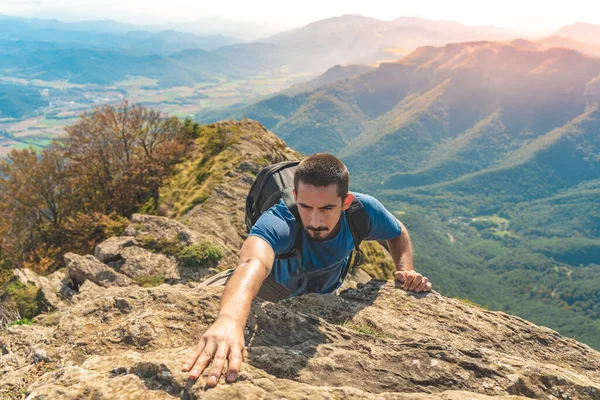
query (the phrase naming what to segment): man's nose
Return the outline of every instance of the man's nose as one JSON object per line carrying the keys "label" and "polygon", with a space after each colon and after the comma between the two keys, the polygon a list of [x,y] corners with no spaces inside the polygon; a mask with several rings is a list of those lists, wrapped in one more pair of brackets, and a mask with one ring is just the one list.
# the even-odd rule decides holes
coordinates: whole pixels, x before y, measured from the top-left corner
{"label": "man's nose", "polygon": [[315,227],[316,228],[321,227],[322,223],[321,213],[317,210],[311,213],[311,226]]}

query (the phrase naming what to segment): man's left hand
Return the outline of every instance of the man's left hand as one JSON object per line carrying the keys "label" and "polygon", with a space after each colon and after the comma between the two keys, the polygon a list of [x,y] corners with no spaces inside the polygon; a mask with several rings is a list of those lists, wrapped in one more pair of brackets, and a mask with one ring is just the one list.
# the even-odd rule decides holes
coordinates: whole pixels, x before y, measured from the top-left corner
{"label": "man's left hand", "polygon": [[418,292],[430,291],[432,286],[427,277],[425,277],[413,270],[409,270],[407,271],[397,271],[395,274],[396,287],[402,287],[404,290],[408,290]]}

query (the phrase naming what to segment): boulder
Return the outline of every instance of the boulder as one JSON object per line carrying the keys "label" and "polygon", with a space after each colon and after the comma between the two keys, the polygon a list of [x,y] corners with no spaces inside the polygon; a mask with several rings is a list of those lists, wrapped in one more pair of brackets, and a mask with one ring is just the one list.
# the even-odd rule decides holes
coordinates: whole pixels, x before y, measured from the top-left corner
{"label": "boulder", "polygon": [[95,257],[100,261],[105,263],[117,271],[133,279],[139,278],[144,276],[159,275],[166,279],[173,280],[177,280],[181,278],[179,271],[177,259],[163,254],[151,251],[145,248],[134,237],[126,236],[124,237],[112,237],[97,245],[95,251]]}
{"label": "boulder", "polygon": [[90,255],[83,256],[72,253],[68,253],[64,255],[67,266],[67,274],[73,283],[78,286],[82,285],[87,279],[98,285],[103,287],[120,286],[127,286],[135,284],[130,278],[114,270],[94,257]]}

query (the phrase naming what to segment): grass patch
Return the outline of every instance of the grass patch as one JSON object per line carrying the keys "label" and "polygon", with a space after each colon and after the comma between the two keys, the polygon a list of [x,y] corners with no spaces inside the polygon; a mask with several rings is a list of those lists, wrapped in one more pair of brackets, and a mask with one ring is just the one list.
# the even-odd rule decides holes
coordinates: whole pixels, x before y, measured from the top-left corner
{"label": "grass patch", "polygon": [[212,243],[207,241],[201,241],[203,242],[184,247],[179,253],[179,258],[183,263],[183,265],[188,267],[193,266],[215,266],[223,256],[223,252]]}
{"label": "grass patch", "polygon": [[510,220],[494,215],[492,216],[483,216],[472,218],[469,224],[476,229],[478,232],[497,239],[501,239],[512,238],[519,239],[519,236],[509,232]]}
{"label": "grass patch", "polygon": [[216,186],[222,182],[226,174],[237,164],[239,157],[230,146],[238,142],[241,132],[237,125],[230,126],[215,125],[211,126],[202,126],[194,147],[187,159],[178,165],[167,183],[161,188],[159,209],[168,217],[177,219],[198,204],[205,202]]}
{"label": "grass patch", "polygon": [[137,231],[143,231],[145,229],[145,225],[142,223],[135,223],[131,226]]}
{"label": "grass patch", "polygon": [[54,127],[67,125],[69,122],[73,122],[74,121],[69,121],[62,119],[57,119],[43,118],[37,123],[42,127]]}
{"label": "grass patch", "polygon": [[52,143],[53,139],[31,139],[27,142],[37,145],[35,146],[40,146],[45,147],[50,146]]}
{"label": "grass patch", "polygon": [[24,143],[20,142],[11,147],[14,147],[12,148],[22,150],[25,149],[29,149],[30,147],[35,149],[38,150],[42,149],[42,146],[37,145],[29,143]]}
{"label": "grass patch", "polygon": [[149,235],[141,237],[143,243],[146,248],[153,252],[160,253],[174,257],[186,267],[207,267],[216,266],[223,256],[222,251],[212,243],[208,241],[203,241],[191,245],[185,246],[179,242],[177,238],[171,239],[156,239]]}
{"label": "grass patch", "polygon": [[496,215],[492,215],[494,216],[481,216],[471,219],[475,222],[479,221],[483,221],[492,223],[498,226],[502,226],[503,225],[507,226],[510,224],[510,220],[503,218],[500,217]]}
{"label": "grass patch", "polygon": [[9,324],[8,326],[19,325],[30,325],[34,324],[34,321],[28,318],[22,318],[22,319],[15,321]]}
{"label": "grass patch", "polygon": [[354,322],[350,320],[346,320],[339,325],[350,329],[354,331],[359,333],[364,334],[375,337],[382,338],[393,339],[394,336],[382,332],[373,324],[368,321],[364,321]]}
{"label": "grass patch", "polygon": [[492,236],[502,239],[507,238],[512,238],[519,239],[519,236],[514,234],[507,230],[503,230],[501,231],[499,230],[492,232]]}
{"label": "grass patch", "polygon": [[157,239],[150,235],[145,235],[141,239],[145,247],[149,250],[156,253],[161,253],[170,256],[178,257],[180,252],[183,247],[180,243],[177,238],[169,239],[165,238]]}
{"label": "grass patch", "polygon": [[36,320],[40,325],[47,326],[56,326],[59,324],[61,317],[61,313],[57,311],[55,311],[47,314],[43,314],[37,317]]}
{"label": "grass patch", "polygon": [[3,291],[2,301],[6,301],[14,304],[18,311],[20,316],[24,319],[30,319],[41,313],[49,310],[44,300],[43,294],[40,289],[34,285],[25,285],[18,281],[9,282],[4,288]]}
{"label": "grass patch", "polygon": [[365,271],[370,277],[377,279],[393,279],[396,269],[392,259],[384,248],[376,242],[363,242],[360,246],[365,256],[365,263],[359,267]]}
{"label": "grass patch", "polygon": [[134,282],[143,287],[155,287],[165,283],[166,280],[164,275],[160,274],[152,274],[150,275],[142,276],[134,279]]}
{"label": "grass patch", "polygon": [[487,310],[489,310],[489,305],[487,305],[483,306],[477,303],[472,301],[467,298],[457,298],[457,299],[466,304],[480,308]]}

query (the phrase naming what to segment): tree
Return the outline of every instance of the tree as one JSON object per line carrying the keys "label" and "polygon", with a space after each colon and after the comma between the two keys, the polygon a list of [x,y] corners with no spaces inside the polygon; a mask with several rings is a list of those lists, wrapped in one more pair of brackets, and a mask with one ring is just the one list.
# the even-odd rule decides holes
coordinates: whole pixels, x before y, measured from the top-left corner
{"label": "tree", "polygon": [[169,117],[157,111],[138,105],[131,106],[125,101],[116,107],[106,105],[101,108],[97,108],[91,113],[82,115],[80,121],[74,125],[66,128],[68,135],[65,145],[65,151],[70,163],[70,172],[84,209],[108,214],[113,211],[128,217],[151,196],[158,200],[158,189],[173,166],[183,154],[189,139],[181,122],[175,117]]}
{"label": "tree", "polygon": [[0,160],[0,241],[0,260],[6,268],[27,266],[50,272],[62,265],[62,256],[66,251],[92,252],[96,244],[108,236],[118,234],[127,225],[127,219],[151,198],[158,204],[159,188],[184,154],[192,139],[199,134],[199,125],[187,120],[181,123],[178,119],[140,105],[130,105],[125,101],[117,106],[107,105],[95,108],[93,112],[83,114],[78,122],[66,128],[67,137],[60,142],[56,141],[49,147],[38,152],[33,149],[12,151],[6,160]]}
{"label": "tree", "polygon": [[72,211],[73,200],[70,195],[69,184],[66,173],[66,164],[59,146],[55,143],[49,147],[38,152],[32,148],[23,150],[14,150],[9,154],[7,159],[0,160],[0,213],[3,217],[0,226],[0,236],[4,239],[0,242],[5,259],[13,262],[23,259],[24,255],[43,243],[53,244],[60,241],[61,227],[65,217]]}

